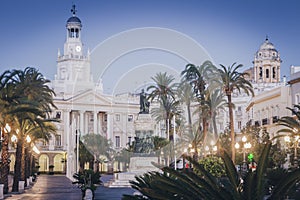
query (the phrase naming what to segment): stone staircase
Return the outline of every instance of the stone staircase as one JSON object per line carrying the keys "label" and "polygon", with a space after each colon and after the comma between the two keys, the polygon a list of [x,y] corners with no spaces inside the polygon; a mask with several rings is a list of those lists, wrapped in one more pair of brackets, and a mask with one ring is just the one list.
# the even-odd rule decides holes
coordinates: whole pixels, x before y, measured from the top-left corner
{"label": "stone staircase", "polygon": [[110,181],[104,185],[104,186],[112,188],[129,187],[131,187],[131,184],[128,182],[131,180],[135,180],[136,173],[129,172],[126,172],[122,173],[116,173],[114,174],[114,178]]}

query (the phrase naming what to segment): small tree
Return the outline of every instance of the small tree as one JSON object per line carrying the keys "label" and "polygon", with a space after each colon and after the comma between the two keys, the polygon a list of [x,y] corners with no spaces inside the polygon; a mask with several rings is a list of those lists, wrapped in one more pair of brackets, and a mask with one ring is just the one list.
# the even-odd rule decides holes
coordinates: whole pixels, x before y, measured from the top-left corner
{"label": "small tree", "polygon": [[76,181],[72,182],[72,184],[77,184],[80,189],[81,189],[82,195],[82,199],[84,199],[87,188],[91,190],[93,195],[93,200],[94,198],[94,191],[96,190],[97,186],[98,185],[102,184],[100,177],[101,177],[100,172],[93,172],[95,171],[88,169],[90,170],[84,170],[74,174],[73,177]]}

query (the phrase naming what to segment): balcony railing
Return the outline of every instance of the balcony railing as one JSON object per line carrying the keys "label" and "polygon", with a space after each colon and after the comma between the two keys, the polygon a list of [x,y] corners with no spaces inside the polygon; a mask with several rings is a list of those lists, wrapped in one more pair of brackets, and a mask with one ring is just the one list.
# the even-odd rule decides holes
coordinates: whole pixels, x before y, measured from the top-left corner
{"label": "balcony railing", "polygon": [[63,146],[54,146],[46,145],[42,145],[38,147],[39,150],[44,151],[54,151],[52,150],[56,151],[60,151],[64,150]]}

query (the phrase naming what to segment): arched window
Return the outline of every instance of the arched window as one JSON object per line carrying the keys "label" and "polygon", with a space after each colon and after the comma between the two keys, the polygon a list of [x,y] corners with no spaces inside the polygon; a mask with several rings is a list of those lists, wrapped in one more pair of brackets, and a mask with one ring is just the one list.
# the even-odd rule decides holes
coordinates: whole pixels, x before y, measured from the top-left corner
{"label": "arched window", "polygon": [[16,155],[12,154],[10,156],[10,172],[14,172],[15,160],[15,156]]}
{"label": "arched window", "polygon": [[269,78],[269,69],[266,69],[266,78]]}
{"label": "arched window", "polygon": [[276,78],[276,67],[274,67],[273,66],[272,71],[273,78]]}
{"label": "arched window", "polygon": [[55,154],[54,161],[54,171],[57,171],[62,172],[64,169],[64,159],[62,154],[57,154],[56,156]]}
{"label": "arched window", "polygon": [[48,166],[49,168],[49,157],[47,155],[43,154],[39,157],[39,166],[40,166],[39,170],[43,172],[47,171],[49,170]]}
{"label": "arched window", "polygon": [[259,67],[259,78],[262,79],[263,75],[263,71],[262,67]]}

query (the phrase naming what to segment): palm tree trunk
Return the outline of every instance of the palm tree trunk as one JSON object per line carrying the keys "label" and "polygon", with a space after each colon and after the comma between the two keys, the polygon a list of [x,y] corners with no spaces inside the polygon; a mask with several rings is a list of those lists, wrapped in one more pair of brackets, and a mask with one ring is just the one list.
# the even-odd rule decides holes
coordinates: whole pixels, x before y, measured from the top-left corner
{"label": "palm tree trunk", "polygon": [[213,126],[214,138],[216,142],[218,139],[217,122],[216,124],[216,113],[214,112],[212,116],[212,124]]}
{"label": "palm tree trunk", "polygon": [[22,147],[21,151],[22,149],[21,158],[22,158],[21,161],[21,179],[19,180],[24,181],[25,181],[25,185],[26,183],[26,173],[25,175],[26,167],[26,155],[25,148],[25,144],[23,141],[22,146]]}
{"label": "palm tree trunk", "polygon": [[25,182],[25,187],[29,186],[27,184],[27,178],[29,178],[30,174],[30,159],[29,150],[29,146],[30,145],[26,144],[25,151],[25,160],[24,165],[25,163],[25,167],[24,170],[25,168],[24,174],[25,172],[25,180],[24,178]]}
{"label": "palm tree trunk", "polygon": [[22,155],[22,149],[23,143],[22,139],[18,139],[17,141],[16,154],[16,159],[14,169],[14,176],[13,181],[12,192],[18,192],[19,188],[19,182],[21,179],[21,171]]}
{"label": "palm tree trunk", "polygon": [[232,103],[231,94],[227,94],[229,111],[229,117],[230,121],[229,124],[231,140],[231,158],[233,162],[234,164],[235,162],[235,139],[234,124],[233,111],[233,107]]}
{"label": "palm tree trunk", "polygon": [[207,118],[203,116],[202,117],[202,126],[203,130],[202,128],[203,134],[203,146],[205,149],[207,142],[207,140],[206,142],[207,138],[207,126],[208,128],[207,123]]}
{"label": "palm tree trunk", "polygon": [[9,168],[9,164],[8,160],[9,156],[8,151],[8,134],[3,132],[1,132],[5,134],[2,134],[3,138],[2,145],[2,152],[1,156],[2,158],[2,162],[0,170],[0,183],[3,184],[4,184],[3,193],[6,194],[8,193],[8,182]]}
{"label": "palm tree trunk", "polygon": [[192,135],[192,119],[191,114],[190,105],[187,105],[188,120],[188,127],[189,131],[188,129],[190,135],[191,133]]}

